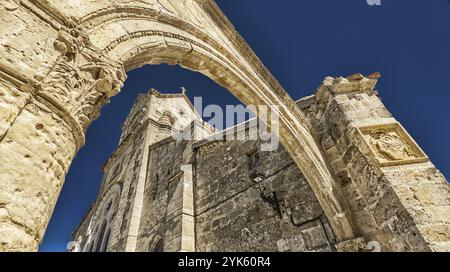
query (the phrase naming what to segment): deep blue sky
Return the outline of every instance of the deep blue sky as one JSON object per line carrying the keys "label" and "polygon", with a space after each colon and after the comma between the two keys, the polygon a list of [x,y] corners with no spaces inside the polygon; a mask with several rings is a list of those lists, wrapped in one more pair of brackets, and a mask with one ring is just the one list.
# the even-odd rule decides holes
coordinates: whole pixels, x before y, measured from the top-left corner
{"label": "deep blue sky", "polygon": [[[269,69],[294,99],[311,94],[319,85],[325,76],[345,76],[360,72],[366,74],[378,71],[383,74],[378,86],[383,102],[423,148],[446,177],[450,177],[450,147],[448,143],[450,132],[450,106],[450,2],[446,0],[383,0],[380,7],[368,6],[365,0],[347,0],[343,1],[329,0],[217,0],[218,4]],[[153,87],[163,92],[176,92],[182,86],[186,87],[191,98],[195,96],[204,96],[204,103],[229,104],[239,103],[229,93],[204,76],[176,67],[163,65],[159,66],[147,66],[130,72],[123,91],[112,99],[111,103],[102,110],[102,115],[89,129],[86,145],[78,154],[70,170],[40,251],[64,251],[72,232],[96,197],[102,176],[99,168],[116,146],[120,135],[120,125],[125,119],[137,95]]]}

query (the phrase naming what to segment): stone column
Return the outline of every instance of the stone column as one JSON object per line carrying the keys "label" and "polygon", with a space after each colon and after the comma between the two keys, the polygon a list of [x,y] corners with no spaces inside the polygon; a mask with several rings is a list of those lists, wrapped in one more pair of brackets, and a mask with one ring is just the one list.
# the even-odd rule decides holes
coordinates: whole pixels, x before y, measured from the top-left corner
{"label": "stone column", "polygon": [[[105,57],[92,47],[81,29],[61,29],[54,44],[55,49],[61,54],[57,62],[46,76],[42,78],[28,79],[25,84],[18,84],[17,80],[8,81],[8,77],[2,77],[0,93],[0,117],[7,117],[6,122],[2,120],[0,128],[0,251],[35,251],[41,241],[72,160],[78,150],[84,143],[84,135],[88,126],[99,114],[100,107],[109,101],[109,97],[118,92],[125,78],[125,74],[121,64]],[[14,89],[13,85],[21,85]]]}
{"label": "stone column", "polygon": [[450,188],[446,180],[399,122],[395,120],[380,100],[374,88],[379,75],[375,74],[367,78],[359,74],[346,78],[327,78],[314,96],[298,102],[310,119],[315,136],[320,143],[330,163],[332,169],[340,181],[342,189],[352,211],[353,218],[362,237],[343,242],[337,245],[338,250],[375,250],[378,244],[381,251],[450,251]]}

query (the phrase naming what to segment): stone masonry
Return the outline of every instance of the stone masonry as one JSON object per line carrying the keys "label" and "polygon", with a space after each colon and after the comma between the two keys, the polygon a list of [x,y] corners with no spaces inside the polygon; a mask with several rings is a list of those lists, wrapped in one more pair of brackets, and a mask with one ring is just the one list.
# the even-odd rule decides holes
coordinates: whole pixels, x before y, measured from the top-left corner
{"label": "stone masonry", "polygon": [[[378,96],[378,92],[374,88],[379,74],[375,73],[367,78],[359,74],[346,78],[327,78],[314,96],[300,100],[298,104],[308,117],[314,135],[324,152],[348,202],[360,235],[367,241],[378,241],[384,251],[449,251],[450,225],[449,209],[450,201],[450,187],[444,176],[438,171],[418,145],[385,107]],[[349,242],[343,241],[340,246],[347,247]]]}
{"label": "stone masonry", "polygon": [[[271,74],[213,0],[1,0],[0,6],[0,160],[0,251],[34,251],[38,249],[72,161],[83,144],[88,127],[99,115],[102,107],[122,89],[128,71],[145,65],[171,64],[204,74],[238,98],[244,105],[277,106],[279,110],[279,122],[268,121],[267,127],[280,127],[281,153],[286,152],[303,177],[323,211],[322,226],[330,225],[334,238],[328,239],[331,248],[339,250],[364,250],[369,242],[378,241],[382,250],[429,251],[450,251],[448,186],[444,178],[405,130],[387,111],[374,91],[377,75],[366,77],[356,75],[346,78],[328,78],[315,94],[296,103]],[[97,235],[112,238],[88,245],[94,250],[142,250],[142,214],[147,203],[148,167],[152,167],[152,156],[159,156],[148,147],[163,142],[169,135],[169,129],[175,119],[178,126],[175,130],[192,128],[198,138],[215,132],[186,109],[184,118],[164,107],[154,105],[146,109],[161,111],[133,117],[125,123],[120,146],[115,154],[121,154],[122,158],[113,157],[105,165],[105,181],[114,183],[101,189],[104,194],[80,227],[89,228],[89,222],[97,222],[80,238],[83,242]],[[202,183],[196,173],[204,164],[190,157],[211,147],[207,144],[193,148],[194,144],[185,142],[186,150],[172,166],[183,170],[183,174],[172,178],[173,172],[161,174],[162,183],[175,179],[166,196],[155,193],[155,197],[166,201],[167,212],[160,211],[158,222],[152,222],[156,235],[150,243],[157,250],[191,250],[195,249],[208,250],[198,239],[204,239],[212,229],[226,229],[228,218],[217,222],[199,235],[202,214],[215,213],[222,205],[207,208],[197,215],[197,206],[209,193],[196,197],[197,189],[202,192]],[[275,181],[279,176],[269,171],[267,176],[257,177],[260,182],[234,198],[226,192],[232,201],[240,202],[239,196],[255,194],[257,190],[263,190],[263,200],[276,208],[262,211],[268,217],[252,219],[256,229],[246,227],[250,233],[243,246],[254,249],[256,241],[251,235],[263,221],[273,224],[268,232],[276,236],[282,249],[302,248],[300,236],[293,238],[292,233],[306,231],[303,217],[296,218],[301,227],[294,229],[268,218],[278,213],[277,203],[288,200],[286,215],[300,205],[283,192],[286,188]],[[237,193],[251,185],[230,183],[230,190]],[[211,241],[208,247],[215,250],[221,245],[224,250],[233,246]],[[171,105],[185,105],[182,98],[174,98]],[[122,161],[117,173],[111,163]],[[211,187],[222,188],[222,183],[213,181]],[[303,233],[305,248],[312,249]],[[113,182],[116,177],[121,177],[121,183]],[[225,205],[233,205],[223,199]]]}
{"label": "stone masonry", "polygon": [[[124,135],[144,151],[133,150],[133,154],[147,153],[148,159],[124,156],[126,141],[122,141],[117,150],[105,164],[105,175],[100,196],[72,237],[80,246],[73,251],[157,251],[371,251],[445,251],[449,234],[446,208],[450,205],[449,186],[445,179],[434,167],[421,149],[385,108],[374,89],[377,75],[366,78],[359,74],[346,78],[327,78],[314,95],[301,99],[297,103],[309,119],[311,128],[325,155],[346,199],[359,235],[344,241],[337,240],[333,228],[305,177],[282,146],[271,152],[259,151],[261,140],[250,136],[258,122],[254,119],[219,133],[203,122],[192,108],[184,94],[162,95],[153,90],[147,95],[140,96],[123,127]],[[191,111],[183,124],[200,129],[200,135],[192,140],[176,141],[177,137],[167,136],[156,140],[151,133],[164,134],[148,126],[130,128],[131,119],[145,125],[152,118],[162,124],[174,117],[165,111],[173,107],[173,96],[183,98],[178,106]],[[110,231],[101,231],[102,220],[94,216],[105,201],[104,195],[111,195],[107,191],[114,187],[125,188],[117,202],[128,206],[115,206],[117,215]],[[120,165],[130,165],[130,160],[146,161],[147,167],[131,170]],[[245,130],[245,140],[226,140],[226,135]],[[141,135],[146,129],[150,142],[145,146]],[[143,109],[158,113],[152,117],[140,113]],[[136,178],[136,172],[144,172],[145,183]],[[152,100],[156,95],[158,103],[147,104],[144,98]],[[99,241],[107,241],[103,248],[93,247]],[[136,214],[135,226],[131,225],[132,214]],[[129,236],[130,228],[135,230],[133,236]],[[129,208],[135,206],[137,213]],[[130,181],[125,178],[134,176]]]}
{"label": "stone masonry", "polygon": [[108,103],[110,98],[119,92],[126,78],[126,72],[147,64],[173,64],[204,74],[229,91],[245,105],[276,105],[280,110],[280,140],[306,178],[334,229],[338,240],[350,239],[356,235],[345,200],[306,124],[307,120],[295,103],[261,62],[213,0],[147,0],[143,1],[127,0],[98,0],[94,1],[64,0],[0,0],[0,124],[0,158],[7,158],[0,161],[0,251],[36,251],[41,241],[73,158],[84,144],[85,134],[91,122],[99,116],[102,106]]}
{"label": "stone masonry", "polygon": [[[79,245],[71,250],[86,251],[283,251],[333,251],[336,241],[322,209],[308,183],[283,147],[274,152],[260,152],[258,140],[215,140],[219,134],[227,134],[231,131],[245,130],[247,137],[257,123],[255,119],[221,132],[216,132],[205,124],[192,109],[185,94],[162,95],[153,90],[139,97],[123,127],[122,142],[104,166],[105,175],[98,199],[74,233],[73,238]],[[179,114],[168,113],[169,108],[176,113],[183,111],[183,115],[205,131],[199,139],[178,141],[164,132],[166,127],[162,126],[172,118],[180,118]],[[109,218],[109,213],[103,211],[105,204],[111,209],[113,216]],[[118,198],[111,201],[111,190],[118,192]],[[138,177],[144,167],[143,180]],[[130,234],[130,230],[135,230],[136,236]],[[107,222],[106,231],[101,227]],[[153,137],[161,134],[163,139]],[[133,214],[137,215],[133,225]],[[151,117],[150,112],[157,114]]]}

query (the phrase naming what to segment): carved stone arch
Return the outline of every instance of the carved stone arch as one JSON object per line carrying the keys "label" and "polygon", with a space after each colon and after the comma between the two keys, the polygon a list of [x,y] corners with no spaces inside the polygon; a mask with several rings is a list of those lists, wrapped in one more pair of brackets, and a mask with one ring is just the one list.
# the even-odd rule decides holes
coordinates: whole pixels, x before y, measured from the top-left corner
{"label": "carved stone arch", "polygon": [[[22,25],[29,22],[24,28],[34,30],[30,39],[38,41],[29,46],[20,36],[8,35],[7,39],[13,39],[26,53],[29,47],[39,51],[38,57],[26,59],[17,57],[15,67],[8,63],[0,63],[0,77],[16,97],[17,103],[6,110],[7,119],[0,121],[0,152],[10,152],[11,163],[4,160],[0,162],[5,197],[0,200],[9,211],[7,223],[20,233],[13,242],[0,236],[0,241],[9,241],[0,249],[11,250],[35,250],[42,238],[66,174],[77,151],[83,146],[85,133],[89,125],[99,114],[101,109],[120,89],[125,79],[126,71],[148,64],[178,64],[185,68],[202,73],[227,89],[244,104],[278,106],[280,114],[280,140],[307,179],[318,199],[339,241],[355,237],[356,233],[346,203],[329,169],[327,163],[311,133],[305,117],[294,102],[261,62],[212,0],[158,1],[85,1],[74,4],[68,1],[36,1],[24,0],[5,15],[6,21]],[[167,12],[171,8],[155,8],[155,2],[164,7],[165,3],[176,5],[175,10],[180,13],[185,9],[202,19],[195,22],[192,15]],[[18,175],[22,184],[33,184],[18,198],[14,191],[18,186]],[[33,154],[24,162],[20,155],[23,150],[31,150]],[[14,143],[15,138],[26,133],[27,141]],[[32,20],[19,20],[22,14],[27,14]],[[13,235],[9,228],[4,227],[6,236]],[[37,212],[28,217],[24,217],[30,209]],[[25,165],[17,172],[18,161]],[[47,48],[49,39],[54,48]]]}
{"label": "carved stone arch", "polygon": [[[318,146],[308,128],[308,124],[303,114],[289,96],[275,80],[267,76],[268,72],[256,58],[245,43],[237,38],[235,33],[232,41],[225,45],[209,35],[208,29],[200,29],[189,22],[147,9],[143,11],[128,6],[122,10],[115,11],[120,19],[111,16],[107,18],[93,17],[82,22],[86,25],[95,25],[88,23],[95,18],[101,21],[100,25],[89,28],[87,32],[93,44],[98,47],[105,54],[123,63],[126,71],[148,64],[176,64],[190,70],[202,73],[229,91],[245,105],[276,105],[280,112],[280,138],[281,142],[291,155],[308,180],[324,210],[339,240],[351,238],[355,235],[350,217],[347,213],[346,202],[341,196],[340,190],[337,185]],[[123,26],[124,32],[116,31],[105,38],[103,34],[106,29],[112,29],[119,23]],[[223,39],[231,38],[224,35]]]}
{"label": "carved stone arch", "polygon": [[121,189],[121,185],[117,183],[116,183],[107,190],[103,195],[100,200],[95,209],[96,211],[93,216],[91,220],[91,227],[97,221],[99,217],[103,216],[108,208],[107,205],[111,201],[113,202],[113,206],[108,209],[113,212],[114,208],[118,205],[120,199]]}

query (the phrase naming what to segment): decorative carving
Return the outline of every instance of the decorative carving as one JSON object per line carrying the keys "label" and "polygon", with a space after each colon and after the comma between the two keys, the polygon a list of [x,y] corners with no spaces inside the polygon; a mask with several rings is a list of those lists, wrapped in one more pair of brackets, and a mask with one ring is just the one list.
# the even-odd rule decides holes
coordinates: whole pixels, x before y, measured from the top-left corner
{"label": "decorative carving", "polygon": [[[225,63],[231,67],[235,66],[239,67],[240,65],[239,61],[237,61],[235,57],[226,51],[222,46],[218,44],[216,45],[213,40],[209,42],[214,43],[214,47],[208,44],[199,42],[197,41],[179,34],[160,30],[143,30],[141,31],[137,31],[130,33],[128,33],[109,43],[103,50],[105,54],[109,53],[121,44],[129,40],[134,39],[145,37],[157,36],[181,41],[197,47],[210,54],[222,62]],[[233,72],[244,78],[246,77],[239,68]],[[146,45],[142,45],[141,48],[146,49]],[[211,49],[214,48],[215,50]]]}
{"label": "decorative carving", "polygon": [[[73,59],[78,52],[78,50],[81,46],[82,45],[80,39],[77,39],[77,37],[72,35],[69,33],[65,31],[60,31],[54,43],[54,47],[60,54],[68,59]],[[80,34],[72,30],[73,34],[77,35]]]}
{"label": "decorative carving", "polygon": [[86,129],[90,122],[96,119],[99,115],[101,107],[109,102],[109,98],[117,94],[120,90],[124,77],[123,73],[115,67],[105,62],[98,61],[98,62],[89,63],[80,67],[79,72],[80,78],[85,84],[81,92],[73,93],[74,97],[77,102],[76,106],[72,111],[73,115],[79,120],[82,127]]}
{"label": "decorative carving", "polygon": [[125,73],[121,64],[103,56],[95,47],[94,49],[83,29],[74,27],[70,29],[62,30],[59,32],[54,44],[55,49],[61,54],[61,57],[53,68],[37,88],[37,94],[49,101],[71,118],[77,123],[81,131],[85,132],[89,124],[99,116],[100,108],[104,105],[109,102],[109,97],[113,96],[118,93],[125,79]]}
{"label": "decorative carving", "polygon": [[428,160],[428,159],[421,149],[400,125],[396,123],[386,124],[374,126],[359,128],[360,133],[361,133],[372,151],[379,162],[381,166],[388,166],[424,162]]}
{"label": "decorative carving", "polygon": [[165,126],[168,128],[172,128],[172,126],[176,121],[176,120],[169,111],[165,111],[159,119],[158,122],[160,125]]}
{"label": "decorative carving", "polygon": [[400,165],[392,166],[388,167],[388,166],[383,168],[384,173],[389,172],[399,172],[415,170],[422,170],[424,171],[428,169],[432,169],[435,168],[435,167],[431,161],[427,161],[425,162],[417,163],[406,165]]}
{"label": "decorative carving", "polygon": [[337,251],[340,252],[367,252],[367,245],[365,240],[364,237],[357,237],[355,238],[339,242],[334,245]]}
{"label": "decorative carving", "polygon": [[412,150],[408,143],[407,143],[396,134],[395,132],[384,129],[376,129],[370,132],[370,143],[377,152],[379,157],[385,160],[392,161],[396,161],[410,159],[415,158],[415,155]]}

